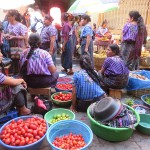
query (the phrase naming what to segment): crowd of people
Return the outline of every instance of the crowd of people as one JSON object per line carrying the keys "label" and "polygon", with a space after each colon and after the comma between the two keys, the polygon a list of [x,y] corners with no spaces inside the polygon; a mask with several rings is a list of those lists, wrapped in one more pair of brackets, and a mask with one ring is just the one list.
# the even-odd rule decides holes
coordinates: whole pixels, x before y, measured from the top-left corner
{"label": "crowd of people", "polygon": [[[73,99],[71,107],[72,110],[81,110],[86,111],[87,107],[92,103],[106,97],[110,88],[116,89],[123,88],[127,85],[128,81],[129,70],[133,70],[138,69],[139,60],[142,45],[146,40],[146,28],[142,18],[138,11],[130,11],[128,21],[124,27],[121,48],[116,44],[109,45],[106,51],[107,57],[98,73],[94,68],[93,53],[93,44],[94,36],[97,35],[102,37],[105,36],[111,38],[107,25],[107,21],[105,20],[100,28],[96,32],[96,25],[94,25],[94,31],[90,24],[91,19],[89,15],[75,16],[63,12],[61,19],[63,26],[58,28],[52,24],[53,18],[48,14],[44,13],[39,15],[39,11],[37,7],[36,11],[37,15],[32,16],[32,9],[28,9],[28,12],[25,13],[26,21],[24,21],[17,10],[9,10],[3,23],[3,27],[1,33],[1,44],[2,42],[0,57],[0,61],[1,65],[3,56],[11,58],[13,60],[12,65],[10,70],[13,74],[18,73],[20,74],[20,79],[15,79],[7,76],[6,77],[3,66],[0,73],[0,84],[4,89],[9,91],[10,96],[1,94],[0,100],[0,113],[6,111],[10,106],[14,105],[18,108],[20,115],[25,115],[30,113],[30,111],[26,106],[27,101],[26,98],[26,87],[38,88],[53,87],[57,84],[58,75],[56,62],[56,58],[58,46],[59,33],[60,33],[62,45],[61,63],[63,72],[65,72],[69,75],[73,75],[74,84],[73,91]],[[81,45],[80,71],[74,73],[73,70],[72,60],[76,52],[76,47],[77,43]],[[30,29],[34,33],[28,34]],[[30,14],[30,24],[28,21]],[[37,30],[37,24],[40,23]],[[1,90],[1,93],[5,92]]]}

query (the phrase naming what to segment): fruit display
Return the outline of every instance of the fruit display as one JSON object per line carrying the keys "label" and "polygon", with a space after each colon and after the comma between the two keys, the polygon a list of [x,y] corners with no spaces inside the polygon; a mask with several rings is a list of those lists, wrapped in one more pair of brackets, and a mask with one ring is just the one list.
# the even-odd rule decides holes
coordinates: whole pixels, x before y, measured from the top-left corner
{"label": "fruit display", "polygon": [[53,142],[54,145],[59,148],[67,150],[78,150],[85,146],[86,144],[82,135],[81,134],[77,134],[69,133],[71,134],[64,135],[60,137],[56,137],[54,141]]}
{"label": "fruit display", "polygon": [[148,51],[142,51],[141,53],[141,57],[150,57],[150,52]]}
{"label": "fruit display", "polygon": [[51,124],[53,124],[59,121],[64,120],[70,120],[71,119],[69,115],[65,113],[61,113],[63,114],[58,114],[53,116],[53,118],[48,122]]}
{"label": "fruit display", "polygon": [[41,118],[35,117],[30,117],[32,118],[28,118],[25,120],[21,119],[17,120],[18,121],[13,120],[7,125],[5,126],[0,134],[0,138],[5,144],[13,146],[23,146],[31,144],[37,141],[42,138],[45,134],[47,130],[47,125],[45,120]]}
{"label": "fruit display", "polygon": [[106,55],[106,51],[104,50],[98,54],[94,53],[93,52],[93,57],[98,58],[106,58],[107,56]]}
{"label": "fruit display", "polygon": [[72,90],[73,87],[72,84],[58,84],[57,83],[56,88],[60,90],[64,90],[69,91],[67,90]]}
{"label": "fruit display", "polygon": [[142,80],[150,80],[148,78],[142,75],[133,73],[130,73],[129,76],[135,78]]}
{"label": "fruit display", "polygon": [[72,93],[66,93],[58,92],[60,93],[53,96],[54,100],[61,101],[68,101],[72,100]]}
{"label": "fruit display", "polygon": [[126,99],[125,103],[131,107],[134,105],[134,101],[131,99]]}
{"label": "fruit display", "polygon": [[145,97],[145,102],[149,104],[150,104],[150,97]]}

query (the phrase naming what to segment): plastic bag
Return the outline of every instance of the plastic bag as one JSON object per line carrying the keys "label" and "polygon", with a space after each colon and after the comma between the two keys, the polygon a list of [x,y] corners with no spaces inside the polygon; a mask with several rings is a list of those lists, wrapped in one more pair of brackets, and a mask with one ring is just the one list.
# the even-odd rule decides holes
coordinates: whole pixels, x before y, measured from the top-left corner
{"label": "plastic bag", "polygon": [[41,99],[36,96],[34,99],[34,107],[33,105],[31,109],[32,113],[36,114],[40,114],[44,116],[48,111],[52,109],[52,102],[48,100],[42,99]]}
{"label": "plastic bag", "polygon": [[148,79],[145,80],[139,79],[132,77],[129,76],[128,84],[126,88],[128,90],[133,90],[146,89],[150,89],[150,71],[143,70],[141,71],[134,72],[135,74],[139,74],[146,77]]}

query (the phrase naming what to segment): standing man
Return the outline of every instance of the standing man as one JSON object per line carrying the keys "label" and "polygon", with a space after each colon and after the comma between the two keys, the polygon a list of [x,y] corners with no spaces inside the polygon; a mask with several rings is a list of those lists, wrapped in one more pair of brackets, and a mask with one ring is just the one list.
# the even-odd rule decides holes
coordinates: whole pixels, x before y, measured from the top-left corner
{"label": "standing man", "polygon": [[52,24],[53,19],[50,15],[46,15],[44,19],[44,25],[41,32],[40,37],[41,35],[42,43],[41,48],[47,51],[51,54],[54,64],[56,65],[56,56],[57,52],[56,43],[57,30]]}

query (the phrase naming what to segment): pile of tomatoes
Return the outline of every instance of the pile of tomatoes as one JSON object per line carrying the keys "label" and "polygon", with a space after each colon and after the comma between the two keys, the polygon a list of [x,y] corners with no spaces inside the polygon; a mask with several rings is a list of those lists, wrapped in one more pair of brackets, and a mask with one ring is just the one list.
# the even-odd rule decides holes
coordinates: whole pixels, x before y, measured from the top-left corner
{"label": "pile of tomatoes", "polygon": [[62,136],[63,137],[56,137],[54,141],[53,142],[54,145],[59,148],[67,150],[74,150],[79,149],[85,146],[86,144],[84,140],[82,135],[80,134],[78,135],[70,133],[70,134]]}
{"label": "pile of tomatoes", "polygon": [[53,96],[55,97],[52,97],[56,100],[63,101],[68,101],[72,99],[72,93],[64,93],[60,92],[59,94]]}
{"label": "pile of tomatoes", "polygon": [[73,88],[72,84],[57,84],[56,87],[57,88],[61,90],[72,90],[72,86]]}
{"label": "pile of tomatoes", "polygon": [[37,141],[41,138],[43,137],[46,132],[47,128],[45,119],[34,117],[24,120],[22,119],[20,119],[16,121],[12,120],[11,123],[5,126],[0,135],[1,140],[6,144],[8,145],[15,146],[22,146],[27,145],[33,143]]}

